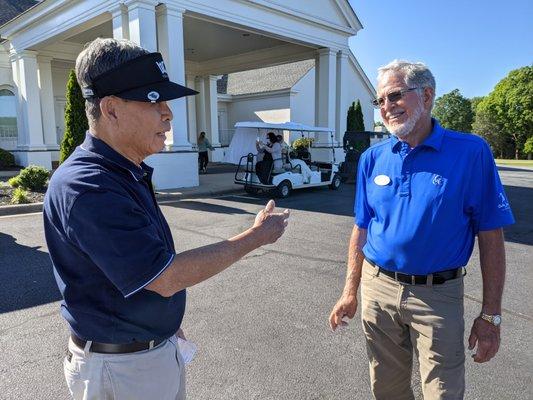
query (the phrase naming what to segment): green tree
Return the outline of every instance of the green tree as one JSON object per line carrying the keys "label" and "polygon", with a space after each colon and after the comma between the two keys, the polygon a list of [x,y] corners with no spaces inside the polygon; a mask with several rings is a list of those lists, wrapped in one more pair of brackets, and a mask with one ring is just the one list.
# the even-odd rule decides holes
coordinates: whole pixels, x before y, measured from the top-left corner
{"label": "green tree", "polygon": [[88,129],[88,123],[85,111],[85,100],[82,95],[81,89],[77,82],[75,73],[71,69],[67,83],[66,98],[65,121],[65,133],[60,148],[60,163],[64,162],[74,150],[78,146],[82,143],[85,137],[85,134]]}
{"label": "green tree", "polygon": [[512,71],[496,85],[493,91],[478,104],[477,113],[482,121],[478,123],[476,114],[476,129],[480,129],[478,133],[484,136],[487,134],[486,129],[490,126],[497,129],[496,134],[501,137],[497,140],[503,146],[501,150],[508,157],[520,158],[523,154],[524,145],[528,138],[533,136],[533,66],[528,66]]}
{"label": "green tree", "polygon": [[355,129],[355,103],[354,101],[350,106],[347,113],[347,119],[346,130],[349,131],[354,131]]}
{"label": "green tree", "polygon": [[355,122],[355,131],[361,132],[365,131],[364,120],[364,118],[362,112],[362,108],[360,102],[360,100],[357,100],[357,103],[355,107],[354,112],[355,118],[354,116]]}
{"label": "green tree", "polygon": [[470,132],[472,129],[472,124],[474,117],[470,100],[462,96],[459,89],[455,89],[450,92],[436,99],[433,111],[433,115],[440,123],[443,127],[457,131],[464,132]]}
{"label": "green tree", "polygon": [[349,108],[347,114],[347,123],[346,130],[351,132],[356,131],[356,132],[365,131],[363,114],[362,113],[362,108],[359,100],[357,100],[357,105],[354,101]]}
{"label": "green tree", "polygon": [[533,154],[533,136],[530,136],[526,141],[524,145],[523,151],[525,155],[526,155],[528,159],[531,159]]}

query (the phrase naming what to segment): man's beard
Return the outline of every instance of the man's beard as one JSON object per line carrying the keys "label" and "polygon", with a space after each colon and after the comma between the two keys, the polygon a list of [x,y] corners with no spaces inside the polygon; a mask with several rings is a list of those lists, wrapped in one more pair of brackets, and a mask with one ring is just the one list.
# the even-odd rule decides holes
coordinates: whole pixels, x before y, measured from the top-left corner
{"label": "man's beard", "polygon": [[406,138],[413,130],[416,124],[419,120],[424,111],[424,107],[422,102],[418,102],[417,106],[414,110],[412,114],[408,119],[408,120],[403,123],[398,125],[394,124],[392,125],[385,123],[386,128],[395,135],[400,138]]}

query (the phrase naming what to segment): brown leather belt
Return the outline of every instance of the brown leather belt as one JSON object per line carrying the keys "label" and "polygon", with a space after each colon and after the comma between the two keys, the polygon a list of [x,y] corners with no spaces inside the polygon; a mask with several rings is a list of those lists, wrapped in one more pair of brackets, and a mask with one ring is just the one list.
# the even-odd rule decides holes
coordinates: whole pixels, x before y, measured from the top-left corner
{"label": "brown leather belt", "polygon": [[[166,341],[167,339],[161,340],[155,340],[148,342],[134,342],[126,344],[114,344],[106,343],[92,342],[90,346],[89,351],[96,353],[110,354],[131,353],[151,349]],[[83,349],[87,343],[87,341],[82,339],[71,333],[71,341],[79,347]]]}
{"label": "brown leather belt", "polygon": [[443,271],[436,272],[432,274],[426,275],[411,275],[384,269],[371,260],[366,257],[366,261],[373,266],[379,269],[379,273],[381,273],[390,277],[401,283],[409,284],[414,285],[423,285],[427,284],[429,278],[432,277],[432,284],[437,285],[445,283],[447,281],[452,280],[464,275],[462,267]]}

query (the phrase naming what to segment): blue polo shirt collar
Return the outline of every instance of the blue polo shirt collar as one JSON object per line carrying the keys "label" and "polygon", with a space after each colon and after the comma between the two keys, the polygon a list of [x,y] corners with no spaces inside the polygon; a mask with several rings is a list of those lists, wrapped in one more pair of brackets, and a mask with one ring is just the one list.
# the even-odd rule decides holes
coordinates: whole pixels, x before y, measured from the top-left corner
{"label": "blue polo shirt collar", "polygon": [[[433,128],[430,134],[424,141],[420,146],[430,147],[437,151],[440,151],[442,145],[442,141],[444,136],[444,131],[436,119],[432,118],[432,122]],[[391,152],[395,153],[399,152],[401,147],[401,141],[395,135],[391,135]]]}
{"label": "blue polo shirt collar", "polygon": [[94,136],[88,131],[87,131],[85,140],[81,146],[83,149],[92,153],[109,161],[122,170],[127,172],[137,181],[141,181],[145,177],[151,178],[153,171],[151,167],[142,162],[140,167],[135,164],[115,150],[102,140]]}

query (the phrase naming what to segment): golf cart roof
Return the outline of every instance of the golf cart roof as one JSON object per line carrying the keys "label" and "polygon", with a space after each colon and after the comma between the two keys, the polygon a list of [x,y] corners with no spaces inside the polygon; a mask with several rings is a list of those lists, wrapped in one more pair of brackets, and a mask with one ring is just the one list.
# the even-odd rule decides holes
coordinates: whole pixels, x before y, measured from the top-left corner
{"label": "golf cart roof", "polygon": [[235,124],[235,128],[250,128],[265,129],[280,130],[297,131],[320,132],[333,132],[333,128],[310,126],[298,123],[291,122],[279,123],[270,123],[250,121],[248,122],[238,122]]}

